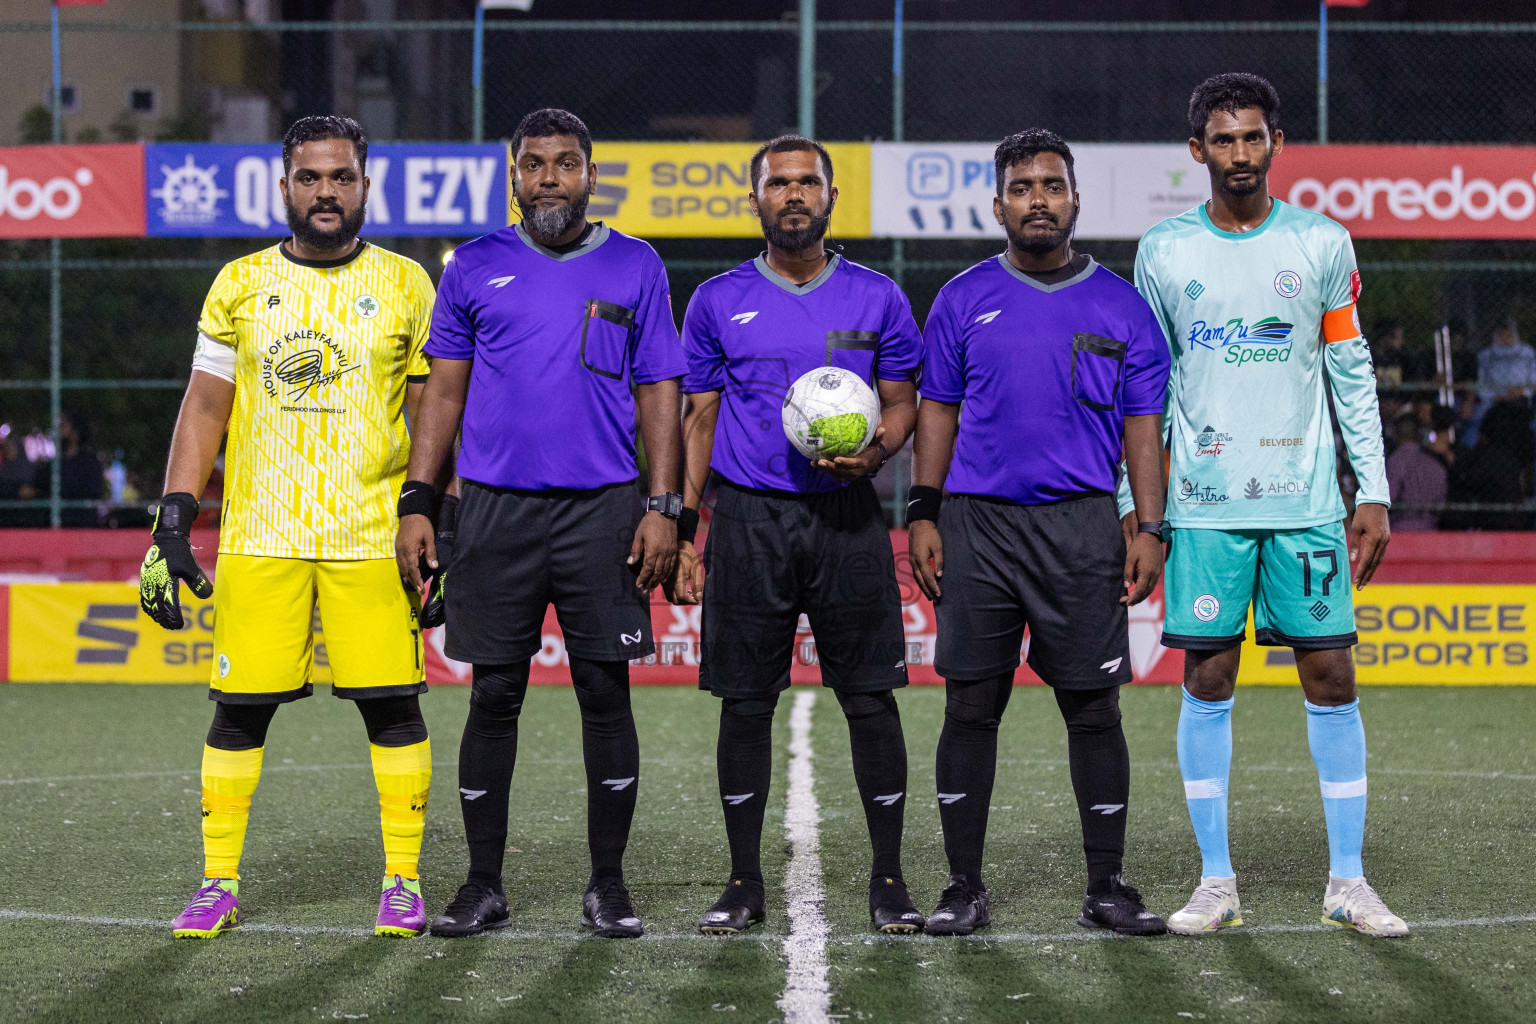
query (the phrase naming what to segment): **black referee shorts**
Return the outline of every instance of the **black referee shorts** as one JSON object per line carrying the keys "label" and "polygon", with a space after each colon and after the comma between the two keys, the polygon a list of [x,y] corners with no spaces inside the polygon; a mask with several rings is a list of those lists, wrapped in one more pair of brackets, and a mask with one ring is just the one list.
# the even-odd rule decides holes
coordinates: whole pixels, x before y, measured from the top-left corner
{"label": "black referee shorts", "polygon": [[1064,689],[1094,689],[1131,682],[1127,611],[1121,604],[1126,551],[1114,497],[1096,494],[1077,499],[1031,506],[973,496],[951,495],[943,503],[938,524],[944,555],[941,599],[937,604],[936,671],[948,680],[979,680],[1015,670],[1026,624],[1030,632],[1028,664],[1047,684]]}
{"label": "black referee shorts", "polygon": [[867,478],[835,491],[811,495],[756,491],[721,482],[704,554],[706,571],[701,634],[700,686],[723,698],[755,698],[777,693],[789,687],[799,616],[804,612],[812,628],[823,684],[843,693],[880,692],[907,685],[901,605],[890,539],[873,486]]}
{"label": "black referee shorts", "polygon": [[594,661],[628,661],[654,653],[648,595],[634,587],[639,567],[626,565],[633,537],[644,512],[642,498],[633,482],[587,491],[521,491],[464,481],[453,558],[446,587],[446,633],[444,651],[451,659],[485,665],[524,662],[542,647],[542,625],[548,605],[553,602],[568,653]]}

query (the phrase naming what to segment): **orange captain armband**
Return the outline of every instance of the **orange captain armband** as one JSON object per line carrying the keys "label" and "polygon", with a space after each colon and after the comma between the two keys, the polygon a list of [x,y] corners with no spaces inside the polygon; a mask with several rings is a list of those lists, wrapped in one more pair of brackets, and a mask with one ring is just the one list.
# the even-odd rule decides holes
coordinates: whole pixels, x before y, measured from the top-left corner
{"label": "orange captain armband", "polygon": [[1325,313],[1322,320],[1322,331],[1325,342],[1329,343],[1350,340],[1362,334],[1359,322],[1356,304],[1352,302],[1346,306]]}

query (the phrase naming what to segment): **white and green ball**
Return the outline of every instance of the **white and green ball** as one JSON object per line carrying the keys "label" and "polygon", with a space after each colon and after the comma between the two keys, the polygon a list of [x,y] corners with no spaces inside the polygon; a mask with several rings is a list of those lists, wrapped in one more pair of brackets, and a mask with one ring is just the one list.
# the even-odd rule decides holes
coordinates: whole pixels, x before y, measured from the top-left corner
{"label": "white and green ball", "polygon": [[827,366],[813,370],[800,377],[790,388],[783,403],[782,418],[785,434],[797,450],[808,458],[833,458],[857,453],[869,447],[879,421],[880,405],[872,389],[856,374],[845,369]]}

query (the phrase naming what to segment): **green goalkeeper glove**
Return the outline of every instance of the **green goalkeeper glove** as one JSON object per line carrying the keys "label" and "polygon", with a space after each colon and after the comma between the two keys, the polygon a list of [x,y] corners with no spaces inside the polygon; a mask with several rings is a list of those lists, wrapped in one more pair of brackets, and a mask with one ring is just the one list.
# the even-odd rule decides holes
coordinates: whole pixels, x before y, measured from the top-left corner
{"label": "green goalkeeper glove", "polygon": [[176,630],[183,628],[184,622],[179,597],[179,583],[184,580],[196,596],[206,599],[213,594],[213,586],[197,563],[190,544],[190,530],[198,511],[198,500],[188,492],[165,494],[157,508],[152,536],[154,540],[145,557],[140,574],[140,601],[144,612],[165,629]]}
{"label": "green goalkeeper glove", "polygon": [[420,617],[420,626],[425,629],[443,625],[445,621],[445,587],[456,534],[456,519],[459,499],[451,495],[443,496],[438,514],[434,543],[439,567],[435,572],[430,597],[422,607]]}

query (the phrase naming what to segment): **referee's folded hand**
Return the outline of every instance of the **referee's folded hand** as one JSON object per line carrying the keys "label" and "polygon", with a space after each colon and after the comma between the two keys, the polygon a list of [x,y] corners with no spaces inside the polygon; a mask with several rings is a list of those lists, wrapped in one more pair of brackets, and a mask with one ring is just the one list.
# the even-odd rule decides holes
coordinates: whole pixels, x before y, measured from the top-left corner
{"label": "referee's folded hand", "polygon": [[675,577],[678,559],[677,521],[664,516],[659,512],[651,511],[646,513],[636,531],[626,565],[639,566],[636,588],[647,592]]}
{"label": "referee's folded hand", "polygon": [[1164,554],[1162,541],[1157,535],[1149,533],[1137,533],[1128,548],[1124,572],[1124,581],[1129,591],[1119,602],[1127,607],[1136,605],[1145,599],[1155,588],[1163,572]]}
{"label": "referee's folded hand", "polygon": [[943,574],[943,544],[935,523],[929,520],[919,520],[911,523],[909,530],[908,552],[913,573],[922,592],[932,601],[937,601],[941,596],[939,581]]}

